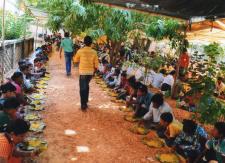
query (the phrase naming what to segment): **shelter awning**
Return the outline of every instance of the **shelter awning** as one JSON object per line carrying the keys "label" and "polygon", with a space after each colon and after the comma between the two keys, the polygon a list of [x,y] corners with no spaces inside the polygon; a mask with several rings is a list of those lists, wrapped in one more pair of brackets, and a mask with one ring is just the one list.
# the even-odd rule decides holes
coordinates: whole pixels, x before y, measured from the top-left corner
{"label": "shelter awning", "polygon": [[225,1],[223,0],[170,0],[112,0],[98,0],[94,1],[97,2],[105,4],[112,5],[138,10],[155,14],[163,15],[168,16],[175,17],[183,19],[188,20],[194,17],[202,17],[206,19],[210,19],[225,18]]}

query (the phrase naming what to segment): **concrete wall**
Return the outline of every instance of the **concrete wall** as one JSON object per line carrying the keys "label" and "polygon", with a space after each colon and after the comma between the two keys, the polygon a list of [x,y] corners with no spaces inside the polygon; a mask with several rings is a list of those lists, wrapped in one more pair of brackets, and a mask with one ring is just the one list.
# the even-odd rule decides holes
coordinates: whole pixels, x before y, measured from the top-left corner
{"label": "concrete wall", "polygon": [[[5,42],[5,53],[4,55],[2,47],[0,47],[0,73],[1,77],[4,73],[4,75],[10,72],[10,70],[14,69],[17,67],[18,63],[19,60],[22,59],[29,57],[29,55],[33,52],[34,48],[34,38],[29,38],[24,40],[25,39],[10,40]],[[3,74],[1,73],[4,72]]]}

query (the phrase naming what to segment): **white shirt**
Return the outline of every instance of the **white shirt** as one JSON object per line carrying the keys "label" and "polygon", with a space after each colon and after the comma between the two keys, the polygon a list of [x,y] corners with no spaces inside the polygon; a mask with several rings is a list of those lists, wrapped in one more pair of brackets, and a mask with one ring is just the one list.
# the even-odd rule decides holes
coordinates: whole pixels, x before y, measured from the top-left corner
{"label": "white shirt", "polygon": [[163,80],[164,82],[164,78],[163,74],[159,73],[155,74],[153,77],[152,86],[156,88],[160,88],[162,84]]}
{"label": "white shirt", "polygon": [[174,79],[172,75],[168,74],[170,75],[168,75],[164,78],[163,83],[165,83],[171,86],[172,88],[174,84]]}
{"label": "white shirt", "polygon": [[153,103],[151,103],[149,108],[149,112],[146,113],[143,118],[145,120],[150,120],[152,119],[154,123],[156,123],[160,122],[160,117],[162,113],[168,112],[172,113],[172,110],[168,103],[164,102],[162,106],[161,106],[157,109],[153,107]]}

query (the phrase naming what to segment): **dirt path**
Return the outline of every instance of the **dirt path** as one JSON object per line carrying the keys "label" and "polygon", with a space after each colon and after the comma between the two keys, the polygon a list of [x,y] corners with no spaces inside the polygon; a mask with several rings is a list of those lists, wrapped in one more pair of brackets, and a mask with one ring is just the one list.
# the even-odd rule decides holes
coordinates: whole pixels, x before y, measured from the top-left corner
{"label": "dirt path", "polygon": [[[47,139],[49,146],[48,150],[41,155],[40,162],[43,163],[65,163],[69,162],[90,163],[131,163],[154,162],[145,158],[150,157],[154,157],[158,150],[150,149],[141,143],[141,137],[132,133],[127,129],[133,125],[123,120],[123,114],[118,110],[118,106],[110,102],[110,98],[100,90],[93,80],[91,84],[90,103],[90,108],[87,113],[80,112],[79,99],[78,74],[77,69],[73,69],[72,77],[65,77],[64,60],[60,60],[57,54],[53,54],[50,60],[49,69],[52,77],[49,83],[47,91],[47,97],[46,110],[43,114],[45,122],[47,126],[43,136]],[[84,146],[88,147],[90,151],[85,153],[77,153],[77,146]],[[67,136],[64,132],[69,129],[77,132],[77,134],[72,136]]]}

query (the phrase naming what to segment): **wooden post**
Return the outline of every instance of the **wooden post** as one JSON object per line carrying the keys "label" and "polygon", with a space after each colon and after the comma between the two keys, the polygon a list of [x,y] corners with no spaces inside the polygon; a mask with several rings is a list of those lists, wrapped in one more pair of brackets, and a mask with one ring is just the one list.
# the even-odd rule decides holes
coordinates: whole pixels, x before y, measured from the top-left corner
{"label": "wooden post", "polygon": [[2,34],[1,38],[2,42],[2,47],[3,53],[1,58],[2,58],[1,62],[2,60],[1,75],[1,83],[5,82],[4,81],[4,59],[5,55],[4,57],[5,53],[5,0],[3,0],[3,4],[2,17],[2,28],[1,26],[2,30]]}

